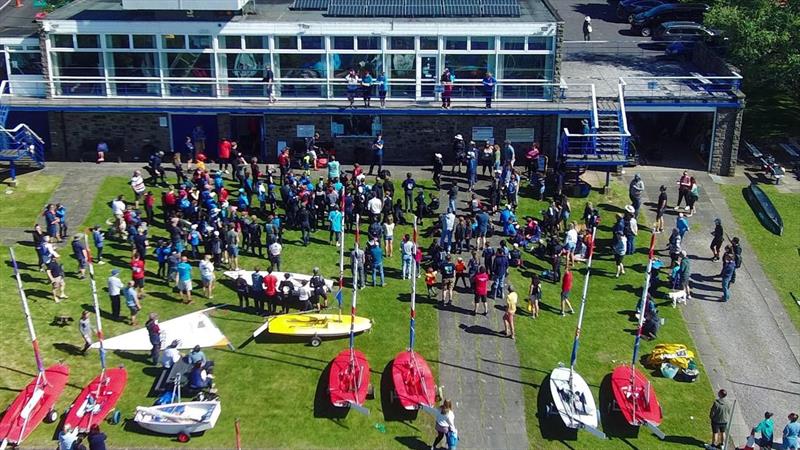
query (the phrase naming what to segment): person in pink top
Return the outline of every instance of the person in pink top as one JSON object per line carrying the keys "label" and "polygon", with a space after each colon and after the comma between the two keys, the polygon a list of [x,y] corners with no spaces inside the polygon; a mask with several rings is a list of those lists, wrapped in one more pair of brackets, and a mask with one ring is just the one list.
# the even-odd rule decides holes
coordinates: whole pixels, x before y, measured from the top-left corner
{"label": "person in pink top", "polygon": [[277,314],[278,299],[278,295],[277,288],[278,280],[276,276],[272,273],[271,267],[268,271],[268,275],[264,277],[263,282],[264,291],[266,296],[267,306],[269,309],[269,314],[272,315]]}
{"label": "person in pink top", "polygon": [[480,266],[473,280],[474,298],[474,306],[473,315],[477,315],[478,305],[482,303],[484,311],[483,314],[486,315],[488,314],[487,300],[489,276],[484,266]]}
{"label": "person in pink top", "polygon": [[561,317],[565,316],[565,307],[568,306],[570,314],[574,314],[573,308],[569,300],[569,295],[573,285],[573,275],[570,269],[569,265],[567,265],[566,270],[562,278],[561,306]]}
{"label": "person in pink top", "polygon": [[228,138],[224,138],[219,142],[218,149],[218,155],[219,170],[224,173],[228,173],[227,170],[229,162],[230,162],[232,145],[230,140]]}

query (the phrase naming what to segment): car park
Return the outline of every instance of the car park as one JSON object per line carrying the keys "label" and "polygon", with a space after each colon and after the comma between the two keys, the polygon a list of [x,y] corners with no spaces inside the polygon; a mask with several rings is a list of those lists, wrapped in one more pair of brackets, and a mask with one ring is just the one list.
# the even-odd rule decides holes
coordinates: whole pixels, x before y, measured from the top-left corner
{"label": "car park", "polygon": [[632,20],[635,14],[641,13],[666,3],[661,0],[636,0],[634,1],[624,1],[619,3],[616,10],[616,14],[618,19],[624,20],[630,23]]}
{"label": "car park", "polygon": [[711,8],[708,5],[699,3],[685,3],[681,4],[666,4],[658,6],[647,11],[635,15],[631,24],[632,31],[646,37],[650,37],[655,29],[662,23],[673,21],[690,21],[702,23],[704,14]]}

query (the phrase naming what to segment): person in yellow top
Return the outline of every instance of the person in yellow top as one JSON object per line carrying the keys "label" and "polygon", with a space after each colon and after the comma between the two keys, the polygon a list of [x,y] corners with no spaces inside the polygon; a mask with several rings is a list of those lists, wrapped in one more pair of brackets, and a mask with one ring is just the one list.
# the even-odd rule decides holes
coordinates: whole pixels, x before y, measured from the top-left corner
{"label": "person in yellow top", "polygon": [[518,295],[515,291],[512,285],[507,285],[508,293],[506,297],[506,311],[503,317],[505,331],[505,335],[515,340],[515,332],[514,319],[517,307]]}
{"label": "person in yellow top", "polygon": [[427,291],[428,299],[435,298],[437,294],[435,286],[438,273],[432,267],[428,267],[428,268],[425,274],[425,282],[427,287]]}

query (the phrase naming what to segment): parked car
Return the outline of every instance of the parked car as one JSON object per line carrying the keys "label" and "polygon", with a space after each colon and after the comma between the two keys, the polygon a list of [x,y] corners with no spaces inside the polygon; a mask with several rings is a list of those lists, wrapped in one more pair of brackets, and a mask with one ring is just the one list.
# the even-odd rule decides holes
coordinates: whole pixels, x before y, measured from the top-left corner
{"label": "parked car", "polygon": [[722,37],[719,31],[706,28],[705,26],[696,22],[684,21],[673,21],[663,23],[656,28],[652,34],[652,40],[663,42],[672,42],[681,41],[685,42],[692,41],[712,41],[715,37]]}
{"label": "parked car", "polygon": [[616,14],[618,19],[624,20],[630,23],[633,19],[634,15],[648,10],[666,3],[662,0],[635,0],[631,1],[622,1],[617,5]]}
{"label": "parked car", "polygon": [[677,21],[690,21],[702,23],[704,13],[710,9],[709,5],[697,3],[680,3],[676,4],[666,4],[658,6],[642,13],[636,14],[631,24],[632,31],[636,32],[643,36],[647,37],[651,36],[656,27],[664,22]]}

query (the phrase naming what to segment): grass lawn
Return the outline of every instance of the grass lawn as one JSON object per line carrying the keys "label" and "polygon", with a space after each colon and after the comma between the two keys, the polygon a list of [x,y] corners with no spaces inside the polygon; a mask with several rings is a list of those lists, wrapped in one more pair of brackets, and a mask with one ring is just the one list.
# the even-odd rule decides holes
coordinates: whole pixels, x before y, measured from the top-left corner
{"label": "grass lawn", "polygon": [[[398,448],[409,442],[430,441],[433,431],[432,419],[422,413],[414,420],[387,420],[381,389],[382,374],[394,356],[407,346],[409,306],[404,296],[411,290],[409,284],[399,279],[400,264],[399,251],[394,256],[386,260],[387,284],[385,288],[368,288],[359,292],[359,314],[376,320],[373,332],[356,337],[356,346],[369,358],[376,398],[365,403],[372,413],[368,418],[352,411],[345,418],[331,414],[326,393],[328,363],[338,352],[347,347],[347,339],[327,341],[317,349],[304,344],[256,340],[233,352],[226,349],[207,350],[207,356],[216,362],[216,379],[222,401],[222,414],[216,428],[180,447],[234,448],[234,420],[240,417],[244,447],[249,448]],[[35,270],[36,257],[31,246],[17,246],[16,253],[22,265],[24,282],[46,366],[63,359],[71,365],[70,384],[56,406],[63,411],[86,383],[100,372],[97,352],[84,356],[75,355],[81,343],[76,324],[61,328],[49,325],[54,316],[64,314],[77,319],[81,311],[91,306],[89,281],[80,281],[73,276],[78,264],[69,257],[65,257],[68,300],[56,305],[50,298],[44,275]],[[0,369],[0,405],[7,405],[34,375],[35,366],[9,265],[0,266],[0,296],[8,301],[0,302],[4,332],[0,338],[1,348],[17,350],[5,353]],[[285,233],[283,270],[308,273],[317,265],[326,277],[338,277],[338,253],[335,246],[326,245],[327,231],[317,232],[310,247],[299,246],[299,232]],[[147,363],[145,354],[109,354],[108,366],[124,364],[129,372],[129,384],[118,405],[125,419],[132,418],[136,405],[151,405],[155,399],[147,397],[158,371]],[[155,277],[156,263],[150,258],[147,267],[148,275],[141,324],[149,311],[157,311],[164,320],[206,307],[199,286],[195,286],[195,305],[188,307],[179,303],[177,294]],[[124,423],[116,426],[105,425],[110,447],[174,448],[178,445],[174,438],[136,432]],[[259,317],[233,310],[218,310],[214,315],[216,323],[238,348],[263,321]],[[437,310],[427,307],[418,309],[417,328],[417,350],[429,360],[438,359]],[[123,281],[128,277],[129,246],[109,241],[106,247],[110,264],[96,266],[102,308],[110,308],[104,286],[112,267],[122,267]],[[85,225],[102,224],[110,214],[106,203],[119,193],[130,193],[126,178],[115,177],[104,182]],[[28,441],[28,445],[52,447],[55,425],[42,424]],[[106,319],[103,323],[106,336],[114,336],[130,330],[128,325]],[[228,287],[218,286],[214,301],[235,304],[235,293]],[[243,256],[244,268],[268,267],[265,261]],[[153,235],[166,236],[160,222]],[[410,231],[410,227],[398,227],[395,235]],[[345,299],[349,306],[350,290],[346,290]]]}
{"label": "grass lawn", "polygon": [[[618,449],[627,447],[644,449],[677,448],[690,444],[699,445],[708,437],[707,411],[713,396],[709,381],[701,366],[701,375],[695,383],[680,383],[657,376],[649,376],[656,389],[664,414],[664,420],[660,428],[668,435],[667,441],[661,441],[644,429],[630,429],[618,413],[608,414],[605,408],[601,414],[602,428],[610,439],[602,441],[585,432],[567,433],[559,419],[541,419],[539,413],[550,397],[548,375],[561,361],[568,367],[585,273],[585,264],[579,262],[570,299],[577,314],[563,317],[559,314],[560,284],[543,283],[543,306],[539,318],[534,320],[527,313],[527,302],[519,301],[524,312],[517,318],[517,340],[523,380],[538,388],[525,387],[527,426],[529,440],[534,448]],[[597,254],[594,259],[576,369],[591,387],[598,405],[606,404],[611,395],[606,378],[617,365],[630,363],[636,326],[631,316],[641,295],[647,261],[646,249],[649,243],[649,230],[641,230],[637,240],[638,254],[625,257],[626,274],[614,279],[615,266],[611,252],[611,228],[615,216],[627,202],[627,190],[620,184],[613,184],[609,196],[593,191],[587,199],[571,199],[572,218],[581,224],[585,201],[590,201],[600,209],[602,220],[597,237]],[[679,310],[670,307],[665,294],[656,300],[660,314],[665,320],[656,342],[642,341],[640,355],[646,355],[656,343],[685,343],[690,349],[695,349]],[[531,274],[549,268],[548,264],[527,253],[524,270],[514,270],[511,279],[520,292],[520,298],[527,298]],[[540,211],[546,208],[545,202],[526,200],[521,203],[518,218],[529,214],[541,217]],[[639,369],[647,374],[651,372],[638,364]],[[661,245],[667,236],[659,238]]]}
{"label": "grass lawn", "polygon": [[0,227],[32,227],[38,216],[42,211],[56,188],[63,178],[55,175],[45,175],[38,172],[32,172],[17,177],[18,185],[14,188],[3,186],[2,200],[0,200]]}
{"label": "grass lawn", "polygon": [[776,236],[762,226],[743,196],[742,186],[722,185],[720,187],[735,218],[746,239],[754,249],[762,267],[770,269],[764,271],[782,300],[793,323],[800,329],[800,309],[790,293],[800,297],[796,275],[796,269],[800,264],[800,250],[797,245],[800,240],[800,227],[796,226],[800,218],[800,213],[796,207],[800,202],[800,194],[784,193],[778,192],[774,186],[760,185],[780,213],[785,225],[782,236]]}

